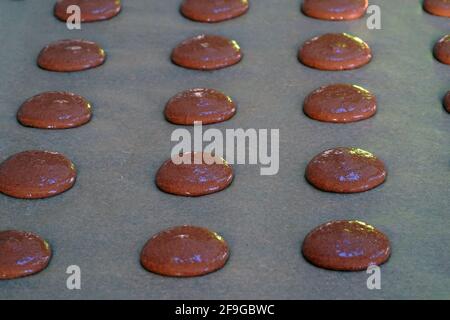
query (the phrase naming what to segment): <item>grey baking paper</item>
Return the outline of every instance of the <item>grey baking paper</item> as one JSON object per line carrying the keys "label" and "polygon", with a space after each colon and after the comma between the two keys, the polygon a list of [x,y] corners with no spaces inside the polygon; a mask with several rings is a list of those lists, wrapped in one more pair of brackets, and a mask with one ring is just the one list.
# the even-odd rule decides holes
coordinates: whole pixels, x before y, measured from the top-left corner
{"label": "grey baking paper", "polygon": [[[450,116],[442,107],[442,97],[450,87],[450,67],[439,63],[432,57],[432,47],[439,38],[449,32],[449,20],[424,13],[418,0],[370,1],[381,7],[381,30],[368,30],[366,18],[349,22],[330,22],[311,19],[300,13],[300,1],[278,0],[252,0],[249,12],[240,18],[217,24],[196,23],[183,18],[179,12],[179,0],[123,0],[123,12],[109,21],[82,24],[82,30],[70,30],[52,15],[54,0],[2,0],[0,7],[0,162],[16,152],[32,149],[45,149],[64,153],[77,165],[78,179],[73,190],[46,200],[25,201],[0,195],[0,230],[15,229],[36,232],[48,240],[54,252],[49,268],[37,275],[13,281],[0,281],[0,299],[96,298],[171,299],[311,299],[450,298],[450,135]],[[238,113],[229,121],[207,128],[280,128],[280,172],[274,176],[261,176],[257,165],[235,165],[235,179],[230,188],[215,194],[198,198],[176,197],[159,191],[154,183],[155,172],[170,155],[172,131],[179,127],[165,121],[162,111],[167,100],[180,90],[204,86],[218,89],[233,97],[238,104]],[[392,257],[381,269],[381,290],[367,290],[367,272],[336,272],[319,269],[305,262],[299,250],[304,236],[317,225],[335,219],[359,219],[374,225],[387,234],[392,242]],[[203,277],[184,279],[162,277],[145,271],[139,264],[140,250],[149,237],[165,228],[182,224],[205,226],[221,234],[231,246],[231,259],[222,270]],[[371,151],[384,160],[389,170],[386,184],[366,193],[347,195],[320,192],[304,180],[304,168],[312,157],[323,150],[337,146],[355,146]],[[378,114],[369,120],[345,125],[321,123],[307,118],[302,112],[302,100],[314,88],[334,82],[356,83],[375,93],[378,99]],[[55,131],[26,128],[17,123],[15,114],[22,102],[33,95],[50,90],[66,90],[82,95],[92,102],[94,118],[88,125],[76,129]],[[310,69],[297,62],[297,50],[303,41],[326,32],[347,32],[360,37],[372,47],[374,58],[370,64],[358,70],[339,72],[327,72]],[[237,40],[245,56],[238,65],[218,71],[206,72],[183,69],[172,64],[169,57],[173,47],[182,40],[201,33],[219,34]],[[39,69],[36,64],[37,53],[49,42],[66,38],[82,38],[98,42],[107,52],[107,62],[99,68],[77,73],[54,73]],[[81,290],[68,290],[66,269],[73,264],[81,267]]]}

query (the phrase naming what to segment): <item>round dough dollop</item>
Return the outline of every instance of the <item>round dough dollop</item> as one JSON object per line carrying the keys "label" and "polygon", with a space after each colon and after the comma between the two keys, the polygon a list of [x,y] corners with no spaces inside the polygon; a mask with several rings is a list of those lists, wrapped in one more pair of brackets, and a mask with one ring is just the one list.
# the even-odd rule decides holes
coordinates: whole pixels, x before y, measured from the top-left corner
{"label": "round dough dollop", "polygon": [[229,256],[229,247],[225,240],[218,234],[202,227],[184,225],[167,229],[155,235],[147,242],[142,250],[140,258],[142,266],[149,271],[155,273],[166,276],[179,277],[186,277],[201,276],[221,269],[227,261]]}
{"label": "round dough dollop", "polygon": [[242,59],[243,55],[239,45],[236,41],[228,39],[224,37],[215,35],[198,35],[198,36],[185,40],[172,50],[171,58],[174,63],[185,68],[200,70],[215,70],[231,66],[238,63]]}
{"label": "round dough dollop", "polygon": [[51,258],[51,250],[49,244],[37,235],[29,232],[10,230],[5,231],[0,231],[0,280],[9,280],[32,275],[42,271],[47,267]]}
{"label": "round dough dollop", "polygon": [[156,175],[156,185],[163,191],[172,194],[183,196],[200,196],[218,192],[228,187],[231,183],[233,179],[233,169],[227,164],[225,160],[219,157],[215,157],[208,153],[196,152],[191,153],[185,153],[179,157],[180,163],[176,164],[170,158],[161,166]]}
{"label": "round dough dollop", "polygon": [[236,106],[232,99],[221,92],[213,89],[201,88],[194,88],[179,93],[170,99],[166,105],[164,113],[167,120],[172,123],[183,125],[193,125],[195,121],[201,121],[203,125],[225,121],[233,117],[236,112]]}
{"label": "round dough dollop", "polygon": [[81,22],[91,22],[105,20],[109,19],[117,15],[121,10],[121,0],[58,0],[55,5],[54,10],[54,15],[59,19],[66,22],[73,13],[67,13],[67,8],[72,5],[80,6],[81,16]]}
{"label": "round dough dollop", "polygon": [[62,72],[71,72],[80,71],[101,66],[105,61],[106,55],[103,49],[96,43],[89,41],[77,39],[66,39],[53,42],[42,49],[38,57],[37,64],[42,68],[49,71]]}
{"label": "round dough dollop", "polygon": [[42,151],[36,151],[26,151],[18,153],[10,157],[0,164],[0,192],[15,198],[34,199],[51,197],[69,190],[74,185],[76,178],[76,170],[74,164],[62,154],[56,152]]}
{"label": "round dough dollop", "polygon": [[315,37],[305,42],[300,48],[298,56],[300,62],[307,66],[321,70],[327,70],[332,71],[356,69],[370,62],[372,58],[372,53],[370,47],[361,39],[346,33],[330,33]]}
{"label": "round dough dollop", "polygon": [[444,98],[444,106],[446,110],[446,111],[450,113],[450,91],[448,91]]}
{"label": "round dough dollop", "polygon": [[17,114],[17,119],[22,125],[30,127],[46,129],[64,129],[78,127],[90,121],[92,115],[90,103],[84,98],[71,92],[45,92],[32,97],[22,104]]}
{"label": "round dough dollop", "polygon": [[450,17],[450,1],[448,0],[424,0],[423,6],[425,11],[433,15],[445,17]]}
{"label": "round dough dollop", "polygon": [[360,18],[364,16],[368,6],[368,0],[304,0],[302,5],[302,9],[303,13],[310,17],[323,20],[352,20]]}
{"label": "round dough dollop", "polygon": [[435,44],[434,49],[434,55],[437,60],[444,64],[450,65],[450,35],[446,35],[443,37]]}
{"label": "round dough dollop", "polygon": [[247,12],[249,5],[248,0],[184,0],[181,5],[180,10],[183,15],[187,18],[195,21],[212,23],[232,19],[242,15]]}
{"label": "round dough dollop", "polygon": [[305,98],[303,109],[306,115],[313,119],[326,122],[343,123],[353,122],[363,120],[372,117],[376,112],[376,98],[371,92],[357,85],[345,84],[334,84],[322,87],[315,90]]}
{"label": "round dough dollop", "polygon": [[390,242],[386,235],[367,223],[356,220],[340,220],[329,222],[321,225],[312,230],[304,239],[302,249],[303,256],[311,263],[321,268],[345,271],[352,271],[365,270],[371,265],[380,265],[384,263],[389,259],[391,252]]}
{"label": "round dough dollop", "polygon": [[330,192],[343,193],[350,193],[363,192],[374,188],[381,184],[385,181],[387,174],[384,163],[373,154],[358,148],[340,147],[324,151],[313,158],[306,167],[306,178],[312,185],[321,190]]}

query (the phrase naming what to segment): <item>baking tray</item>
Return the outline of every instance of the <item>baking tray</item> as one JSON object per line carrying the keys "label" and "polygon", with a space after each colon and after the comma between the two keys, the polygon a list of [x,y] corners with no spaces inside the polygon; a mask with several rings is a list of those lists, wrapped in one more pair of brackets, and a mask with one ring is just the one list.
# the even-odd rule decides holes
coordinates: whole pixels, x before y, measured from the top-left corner
{"label": "baking tray", "polygon": [[[82,30],[69,30],[52,15],[54,0],[26,1],[0,1],[0,159],[26,149],[48,149],[66,154],[78,167],[78,181],[73,189],[59,196],[43,200],[27,201],[0,195],[0,229],[21,229],[39,233],[52,244],[54,255],[49,267],[40,274],[18,280],[0,282],[0,298],[7,299],[117,299],[318,299],[450,298],[450,214],[449,210],[450,156],[450,117],[441,107],[441,99],[450,86],[449,67],[435,61],[432,56],[433,43],[449,31],[449,20],[424,13],[419,0],[371,1],[381,7],[382,30],[368,30],[365,19],[349,22],[330,22],[310,19],[299,12],[300,1],[252,0],[249,12],[240,18],[217,24],[201,24],[184,19],[178,12],[179,0],[123,0],[123,13],[109,21],[82,25]],[[165,121],[162,111],[167,100],[180,90],[204,86],[216,88],[232,96],[238,104],[238,114],[229,121],[212,126],[222,130],[229,128],[280,128],[280,172],[274,176],[259,176],[259,166],[235,165],[235,179],[231,187],[222,192],[198,198],[176,197],[159,191],[154,184],[154,176],[161,163],[170,156],[172,131],[178,127]],[[300,254],[301,241],[312,228],[332,219],[360,219],[375,225],[389,236],[392,243],[392,257],[381,269],[382,290],[367,290],[365,272],[337,272],[322,270],[307,263]],[[203,277],[184,279],[162,277],[145,271],[139,264],[139,252],[149,237],[165,228],[182,224],[205,226],[222,234],[231,247],[231,258],[224,269]],[[370,192],[348,195],[327,193],[316,190],[304,180],[304,170],[308,161],[322,150],[337,146],[356,146],[373,152],[385,161],[389,171],[386,183]],[[320,123],[305,117],[301,108],[304,97],[315,88],[332,82],[351,82],[365,87],[378,95],[378,114],[369,120],[346,125]],[[16,110],[25,99],[46,90],[68,90],[84,96],[92,102],[94,114],[92,122],[80,128],[62,131],[39,130],[20,126],[15,119]],[[298,63],[296,56],[299,45],[307,39],[328,32],[348,32],[364,39],[373,49],[374,61],[361,69],[343,72],[327,72],[310,69]],[[219,34],[238,40],[245,55],[243,61],[236,66],[213,72],[187,70],[173,65],[169,58],[172,48],[182,40],[201,33]],[[52,73],[37,68],[35,59],[42,47],[50,42],[66,38],[83,38],[101,43],[108,55],[105,66],[78,73]],[[67,290],[65,269],[70,265],[79,265],[82,272],[82,290]]]}

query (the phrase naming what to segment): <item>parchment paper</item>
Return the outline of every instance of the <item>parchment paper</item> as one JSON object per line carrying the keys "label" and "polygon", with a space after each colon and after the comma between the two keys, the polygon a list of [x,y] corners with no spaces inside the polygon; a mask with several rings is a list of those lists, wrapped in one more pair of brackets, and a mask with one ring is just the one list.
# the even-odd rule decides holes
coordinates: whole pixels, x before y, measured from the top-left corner
{"label": "parchment paper", "polygon": [[[251,1],[250,11],[240,18],[217,24],[201,24],[184,19],[178,12],[179,0],[123,0],[123,13],[109,21],[81,25],[83,29],[70,31],[52,15],[54,0],[0,1],[0,161],[22,150],[45,149],[64,153],[77,165],[78,177],[75,187],[65,194],[45,200],[27,201],[0,195],[0,229],[19,229],[38,233],[51,243],[54,255],[49,267],[38,275],[17,280],[0,282],[0,299],[98,298],[145,299],[333,299],[450,298],[450,214],[449,210],[450,158],[450,116],[442,108],[441,99],[450,87],[449,67],[434,60],[431,50],[436,40],[450,31],[449,20],[424,13],[419,0],[370,1],[382,7],[382,30],[368,30],[365,19],[349,22],[329,22],[311,19],[300,13],[300,1],[278,0]],[[154,183],[155,171],[170,156],[172,131],[178,127],[165,121],[162,112],[167,99],[181,90],[204,86],[219,89],[233,97],[238,104],[238,113],[232,120],[209,127],[220,128],[280,128],[280,170],[277,176],[259,176],[259,166],[235,165],[236,177],[231,187],[222,192],[199,198],[176,197],[159,191]],[[376,226],[390,237],[393,252],[390,261],[381,268],[382,290],[367,290],[367,274],[326,271],[310,265],[301,257],[300,246],[305,235],[317,225],[333,219],[360,219]],[[224,269],[204,277],[185,279],[166,278],[149,273],[139,265],[139,252],[149,237],[165,228],[182,224],[205,226],[223,235],[231,247],[231,258]],[[373,152],[385,161],[389,170],[386,184],[363,194],[344,195],[321,192],[310,186],[303,177],[306,164],[317,153],[335,146],[355,146]],[[335,82],[348,82],[361,85],[377,94],[379,110],[376,116],[366,121],[345,125],[319,123],[306,117],[301,108],[304,97],[316,87]],[[92,102],[94,113],[92,122],[80,128],[62,131],[41,130],[22,127],[14,118],[18,107],[27,98],[46,90],[68,90],[84,96]],[[327,32],[348,32],[365,40],[373,49],[374,61],[361,69],[343,72],[324,72],[307,68],[296,61],[297,49],[304,40]],[[245,55],[241,63],[233,67],[213,72],[187,70],[173,65],[169,58],[172,48],[182,40],[201,33],[219,34],[238,40]],[[47,72],[36,67],[36,58],[41,48],[50,42],[66,38],[82,38],[98,42],[107,51],[106,65],[89,71],[67,74]],[[82,289],[70,291],[66,287],[66,267],[77,264],[82,270]]]}

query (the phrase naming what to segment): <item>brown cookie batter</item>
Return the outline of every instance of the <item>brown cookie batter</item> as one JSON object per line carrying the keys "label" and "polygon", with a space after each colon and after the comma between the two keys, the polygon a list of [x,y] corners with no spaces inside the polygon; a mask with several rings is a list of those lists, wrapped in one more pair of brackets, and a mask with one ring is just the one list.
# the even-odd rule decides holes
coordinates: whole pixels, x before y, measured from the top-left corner
{"label": "brown cookie batter", "polygon": [[368,5],[368,0],[304,0],[303,2],[302,9],[303,13],[308,16],[313,18],[325,20],[352,20],[360,18],[365,15]]}
{"label": "brown cookie batter", "polygon": [[343,193],[353,193],[366,191],[374,188],[381,184],[385,181],[387,175],[384,163],[371,153],[357,148],[337,147],[339,148],[330,149],[323,152],[314,157],[309,163],[306,169],[306,178],[312,185],[321,190],[330,192]]}
{"label": "brown cookie batter", "polygon": [[92,115],[91,111],[91,107],[88,101],[79,95],[67,92],[44,92],[33,97],[24,102],[17,113],[17,119],[22,125],[30,127],[48,129],[62,129],[78,127],[90,121]]}
{"label": "brown cookie batter", "polygon": [[332,270],[351,271],[365,270],[371,265],[380,265],[386,262],[390,258],[391,251],[389,239],[381,232],[372,226],[360,221],[354,220],[343,220],[339,221],[333,221],[320,225],[309,233],[304,240],[302,250],[303,256],[310,262],[318,267]]}
{"label": "brown cookie batter", "polygon": [[76,178],[76,172],[74,164],[63,155],[55,152],[41,151],[25,151],[12,156],[0,164],[0,192],[10,196],[18,198],[31,199],[45,198],[54,196],[68,190],[74,185]]}
{"label": "brown cookie batter", "polygon": [[231,19],[242,15],[247,12],[249,7],[248,0],[184,0],[181,5],[180,10],[184,16],[192,20],[202,22],[218,22]]}
{"label": "brown cookie batter", "polygon": [[153,236],[145,245],[141,253],[140,261],[143,267],[151,272],[166,276],[183,277],[201,276],[215,271],[222,268],[228,260],[229,254],[229,247],[223,238],[216,233],[205,228],[186,225],[167,229]]}
{"label": "brown cookie batter", "polygon": [[446,17],[450,17],[450,0],[424,0],[423,6],[425,11],[426,11],[431,14],[438,16]]}
{"label": "brown cookie batter", "polygon": [[105,20],[109,19],[117,15],[121,10],[121,0],[58,0],[55,5],[54,10],[54,15],[59,19],[65,22],[67,21],[68,17],[72,15],[72,13],[67,13],[67,8],[72,5],[76,5],[80,7],[81,15],[81,22],[91,22]]}
{"label": "brown cookie batter", "polygon": [[243,55],[239,46],[236,41],[227,39],[225,37],[213,35],[200,35],[181,42],[172,52],[172,61],[176,64],[185,68],[201,70],[212,70],[224,68],[238,63],[242,59]]}
{"label": "brown cookie batter", "polygon": [[450,112],[450,91],[448,91],[444,98],[444,106],[447,112]]}
{"label": "brown cookie batter", "polygon": [[306,115],[315,120],[327,122],[344,123],[358,121],[372,117],[376,112],[376,98],[371,92],[359,86],[348,84],[332,84],[315,90],[305,98],[303,109]]}
{"label": "brown cookie batter", "polygon": [[371,50],[365,42],[354,36],[344,33],[329,33],[310,39],[303,44],[299,51],[298,57],[301,63],[307,66],[321,70],[328,70],[332,71],[343,70],[348,70],[358,68],[370,62],[372,58]]}
{"label": "brown cookie batter", "polygon": [[105,51],[95,43],[90,41],[76,39],[72,40],[60,40],[47,45],[39,54],[37,62],[40,67],[49,71],[64,72],[69,72],[80,71],[96,67],[101,65],[105,62],[106,56]]}
{"label": "brown cookie batter", "polygon": [[204,88],[196,88],[181,92],[170,99],[166,105],[164,113],[167,120],[175,124],[186,125],[193,125],[195,121],[200,121],[204,124],[210,124],[225,121],[233,117],[236,112],[236,106],[230,97],[217,90]]}
{"label": "brown cookie batter", "polygon": [[27,232],[11,230],[6,231],[0,231],[0,280],[14,279],[31,275],[42,271],[47,267],[51,258],[51,250],[49,244],[37,235]]}
{"label": "brown cookie batter", "polygon": [[214,157],[207,153],[196,152],[194,153],[185,153],[184,155],[186,160],[190,161],[190,164],[175,164],[170,158],[161,166],[156,175],[156,185],[163,191],[172,194],[184,196],[200,196],[218,192],[228,187],[231,183],[233,179],[233,169],[222,158]]}
{"label": "brown cookie batter", "polygon": [[434,49],[434,55],[437,60],[444,64],[450,65],[450,35],[446,35],[443,37],[435,44]]}

